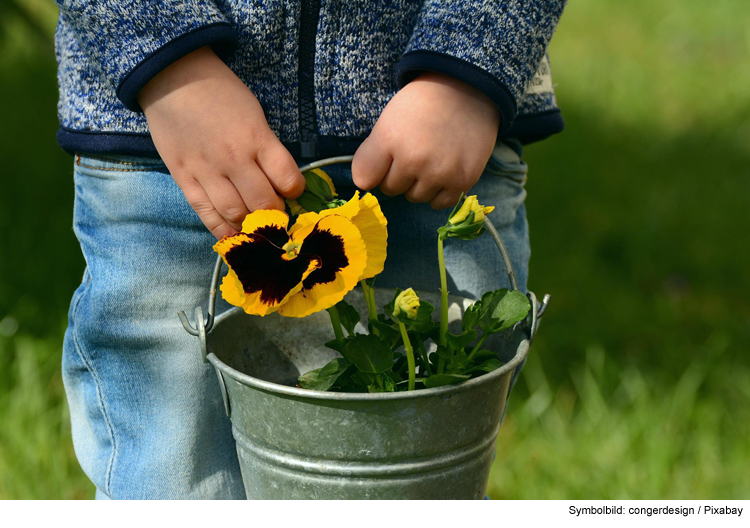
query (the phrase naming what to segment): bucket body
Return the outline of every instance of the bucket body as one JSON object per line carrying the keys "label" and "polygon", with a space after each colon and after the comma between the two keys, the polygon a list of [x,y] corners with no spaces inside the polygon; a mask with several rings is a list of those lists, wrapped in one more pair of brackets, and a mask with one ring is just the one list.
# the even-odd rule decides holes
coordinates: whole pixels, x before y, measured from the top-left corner
{"label": "bucket body", "polygon": [[[491,344],[506,364],[497,370],[458,385],[406,392],[367,394],[349,394],[305,390],[295,387],[299,374],[321,367],[339,354],[321,345],[333,337],[326,312],[302,319],[288,319],[273,315],[263,318],[249,316],[237,308],[219,316],[207,338],[208,359],[216,369],[233,426],[244,483],[248,499],[484,499],[496,439],[510,389],[513,372],[528,353],[529,339],[521,324]],[[460,325],[461,314],[471,301],[453,296],[450,317]],[[346,300],[366,314],[364,299],[355,291]],[[380,302],[393,293],[378,292]],[[437,306],[438,300],[421,295]]]}

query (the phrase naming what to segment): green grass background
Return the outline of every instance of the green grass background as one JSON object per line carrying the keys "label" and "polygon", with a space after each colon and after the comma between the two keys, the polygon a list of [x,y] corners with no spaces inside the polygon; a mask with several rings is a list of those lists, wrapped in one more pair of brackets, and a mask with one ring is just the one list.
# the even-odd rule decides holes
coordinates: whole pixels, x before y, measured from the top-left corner
{"label": "green grass background", "polygon": [[[555,83],[568,128],[564,133],[526,150],[530,170],[527,203],[533,246],[530,286],[537,294],[552,293],[553,301],[511,401],[488,488],[492,498],[750,499],[750,335],[748,223],[750,202],[750,4],[745,0],[630,0],[572,0],[550,48]],[[0,4],[0,315],[0,498],[91,498],[94,490],[75,462],[60,370],[61,344],[69,299],[83,272],[83,262],[72,231],[72,159],[56,147],[56,85],[53,47],[54,7],[44,0],[20,0]]]}

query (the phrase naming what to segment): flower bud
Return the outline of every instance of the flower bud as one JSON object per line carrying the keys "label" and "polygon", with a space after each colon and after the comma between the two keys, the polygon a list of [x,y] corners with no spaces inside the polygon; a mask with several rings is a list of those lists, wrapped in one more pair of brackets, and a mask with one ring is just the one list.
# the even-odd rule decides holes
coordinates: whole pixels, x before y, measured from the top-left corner
{"label": "flower bud", "polygon": [[479,204],[476,194],[466,197],[460,209],[450,217],[449,222],[452,225],[456,226],[466,222],[469,216],[473,212],[474,214],[472,224],[483,224],[485,216],[494,210],[494,206],[483,206]]}
{"label": "flower bud", "polygon": [[394,302],[394,308],[393,313],[397,318],[400,314],[404,314],[407,318],[412,320],[416,319],[418,310],[420,305],[420,301],[418,295],[412,288],[408,288],[408,289],[399,293]]}
{"label": "flower bud", "polygon": [[476,195],[465,197],[465,199],[461,207],[454,211],[446,225],[438,229],[439,234],[441,239],[452,237],[468,240],[474,239],[483,234],[485,230],[484,226],[485,216],[494,210],[494,206],[482,206],[478,201]]}

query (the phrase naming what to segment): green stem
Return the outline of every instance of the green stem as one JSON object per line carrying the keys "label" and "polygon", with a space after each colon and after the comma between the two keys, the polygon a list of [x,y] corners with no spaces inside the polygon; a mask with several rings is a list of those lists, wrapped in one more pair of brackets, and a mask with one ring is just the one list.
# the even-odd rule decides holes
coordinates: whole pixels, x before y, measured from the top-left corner
{"label": "green stem", "polygon": [[424,344],[421,340],[418,340],[418,347],[420,354],[422,358],[425,363],[428,376],[432,376],[432,373],[427,353]]}
{"label": "green stem", "polygon": [[[361,280],[360,284],[363,290],[364,297],[367,304],[369,318],[377,320],[377,308],[375,304],[374,289],[367,284],[366,280]],[[375,335],[378,336],[380,335],[378,329],[373,326],[372,330]]]}
{"label": "green stem", "polygon": [[488,333],[484,333],[470,353],[467,358],[467,364],[472,359],[475,354],[480,348],[484,342],[490,334]]}
{"label": "green stem", "polygon": [[[438,252],[439,268],[441,284],[441,314],[440,323],[439,346],[447,347],[448,318],[448,297],[447,280],[444,255],[443,246],[443,237],[438,235]],[[444,357],[440,356],[438,362],[438,374],[442,374],[445,367],[445,361]]]}
{"label": "green stem", "polygon": [[398,323],[405,349],[407,354],[407,358],[409,373],[408,390],[415,390],[415,382],[416,378],[414,353],[408,335],[405,325],[399,321]]}
{"label": "green stem", "polygon": [[344,341],[345,341],[342,327],[338,311],[335,305],[327,310],[329,314],[332,325],[336,338],[339,343],[343,345]]}

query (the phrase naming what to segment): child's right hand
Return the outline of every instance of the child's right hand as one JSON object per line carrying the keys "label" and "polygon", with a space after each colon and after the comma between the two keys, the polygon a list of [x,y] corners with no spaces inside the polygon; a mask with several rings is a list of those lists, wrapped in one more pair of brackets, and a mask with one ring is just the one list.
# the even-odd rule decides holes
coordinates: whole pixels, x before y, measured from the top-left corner
{"label": "child's right hand", "polygon": [[218,238],[236,233],[248,213],[258,209],[284,209],[283,197],[296,198],[304,191],[305,181],[293,158],[269,127],[259,102],[248,88],[215,54],[208,46],[183,57],[156,75],[140,92],[138,100],[145,113],[156,148],[177,184],[206,227]]}

